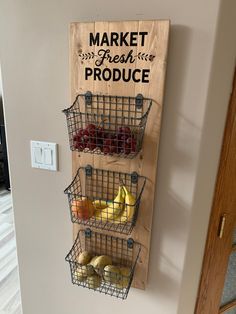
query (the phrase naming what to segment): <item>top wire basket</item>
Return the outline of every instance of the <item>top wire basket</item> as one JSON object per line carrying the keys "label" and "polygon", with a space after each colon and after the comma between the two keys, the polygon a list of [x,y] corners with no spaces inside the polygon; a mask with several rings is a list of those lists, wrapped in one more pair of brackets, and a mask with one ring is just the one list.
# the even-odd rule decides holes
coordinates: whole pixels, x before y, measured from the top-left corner
{"label": "top wire basket", "polygon": [[66,116],[68,129],[70,147],[72,151],[76,151],[94,154],[107,155],[114,155],[127,158],[134,158],[141,150],[148,115],[152,104],[152,100],[144,97],[140,94],[134,97],[98,95],[94,95],[90,92],[77,95],[73,105],[67,109],[63,110]]}

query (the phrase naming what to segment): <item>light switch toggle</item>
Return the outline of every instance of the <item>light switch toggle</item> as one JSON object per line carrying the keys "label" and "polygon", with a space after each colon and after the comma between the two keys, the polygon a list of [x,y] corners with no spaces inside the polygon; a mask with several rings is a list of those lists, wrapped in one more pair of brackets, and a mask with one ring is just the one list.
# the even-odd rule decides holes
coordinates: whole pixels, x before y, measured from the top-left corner
{"label": "light switch toggle", "polygon": [[44,151],[44,163],[47,165],[52,165],[52,150],[49,148],[45,148]]}
{"label": "light switch toggle", "polygon": [[42,148],[38,147],[35,147],[34,150],[34,157],[35,163],[42,164],[43,160],[42,162]]}
{"label": "light switch toggle", "polygon": [[31,164],[33,168],[37,168],[50,170],[57,171],[58,168],[57,145],[56,143],[45,142],[39,141],[31,141]]}

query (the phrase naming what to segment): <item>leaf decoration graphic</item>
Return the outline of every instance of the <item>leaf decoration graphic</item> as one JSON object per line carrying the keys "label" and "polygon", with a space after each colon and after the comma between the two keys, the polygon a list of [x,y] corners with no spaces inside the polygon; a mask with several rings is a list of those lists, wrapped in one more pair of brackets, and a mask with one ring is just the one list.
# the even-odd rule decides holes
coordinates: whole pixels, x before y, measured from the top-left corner
{"label": "leaf decoration graphic", "polygon": [[82,60],[89,60],[94,58],[95,57],[95,53],[93,52],[89,52],[87,53],[80,53],[79,56],[79,58],[80,56]]}
{"label": "leaf decoration graphic", "polygon": [[156,57],[153,55],[149,55],[149,61],[154,61],[152,60]]}
{"label": "leaf decoration graphic", "polygon": [[146,61],[154,61],[152,60],[156,57],[155,56],[151,54],[143,53],[139,52],[137,56],[138,58],[138,59]]}

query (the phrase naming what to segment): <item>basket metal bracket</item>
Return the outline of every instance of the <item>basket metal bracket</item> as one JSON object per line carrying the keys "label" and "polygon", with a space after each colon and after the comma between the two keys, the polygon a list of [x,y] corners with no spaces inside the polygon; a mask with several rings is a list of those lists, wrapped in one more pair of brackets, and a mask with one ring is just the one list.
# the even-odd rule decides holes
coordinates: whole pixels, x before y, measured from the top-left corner
{"label": "basket metal bracket", "polygon": [[131,238],[130,237],[127,241],[127,247],[130,249],[132,249],[134,245],[134,240]]}
{"label": "basket metal bracket", "polygon": [[92,93],[89,91],[88,90],[85,94],[85,102],[86,106],[90,106],[92,103]]}
{"label": "basket metal bracket", "polygon": [[135,104],[138,109],[141,109],[143,106],[143,102],[144,98],[142,94],[137,94],[136,98],[135,99]]}
{"label": "basket metal bracket", "polygon": [[92,176],[92,166],[91,165],[87,165],[85,168],[85,172],[86,176]]}
{"label": "basket metal bracket", "polygon": [[86,228],[85,231],[85,237],[87,238],[91,238],[92,232],[90,228]]}
{"label": "basket metal bracket", "polygon": [[137,172],[133,172],[131,175],[131,181],[134,185],[135,184],[138,182],[138,173]]}

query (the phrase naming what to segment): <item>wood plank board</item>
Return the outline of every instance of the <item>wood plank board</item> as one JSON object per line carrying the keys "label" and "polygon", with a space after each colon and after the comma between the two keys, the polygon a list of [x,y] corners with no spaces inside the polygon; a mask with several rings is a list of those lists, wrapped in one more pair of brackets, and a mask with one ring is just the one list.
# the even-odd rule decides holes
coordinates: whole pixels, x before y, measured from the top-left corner
{"label": "wood plank board", "polygon": [[[158,149],[163,101],[167,56],[170,22],[167,20],[157,20],[153,21],[135,21],[72,23],[70,27],[70,67],[71,89],[71,101],[73,101],[78,93],[83,93],[90,91],[94,94],[107,95],[130,96],[134,97],[140,93],[144,96],[153,100],[152,107],[148,118],[142,150],[136,158],[130,159],[73,152],[73,176],[79,167],[89,164],[94,167],[103,169],[130,173],[134,171],[147,178],[147,183],[142,197],[137,224],[130,236],[142,245],[140,257],[137,265],[133,283],[133,287],[145,289],[147,282],[152,221],[155,192]],[[126,57],[131,53],[135,62],[129,62],[130,58],[126,63],[122,62],[110,62],[107,58],[99,67],[101,71],[107,68],[112,71],[115,67],[124,71],[139,69],[133,79],[127,82],[121,80],[117,81],[104,81],[104,79],[99,80],[90,75],[85,78],[86,68],[90,68],[92,72],[97,65],[95,64],[96,58],[92,58],[82,59],[79,55],[93,53],[95,56],[102,53],[100,49],[109,49],[109,54],[112,56],[125,54]],[[83,226],[74,225],[74,237]],[[117,41],[111,41],[110,34],[118,33]],[[90,34],[92,32],[95,44],[91,45]],[[143,53],[149,57],[146,58],[141,56]],[[151,60],[149,58],[150,55],[156,56]],[[96,38],[96,33],[100,36],[98,41]],[[105,32],[107,37],[102,37]],[[120,234],[114,233],[115,237]],[[106,232],[111,235],[113,232]]]}

